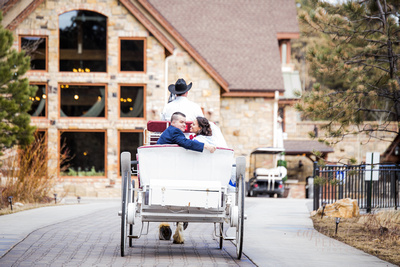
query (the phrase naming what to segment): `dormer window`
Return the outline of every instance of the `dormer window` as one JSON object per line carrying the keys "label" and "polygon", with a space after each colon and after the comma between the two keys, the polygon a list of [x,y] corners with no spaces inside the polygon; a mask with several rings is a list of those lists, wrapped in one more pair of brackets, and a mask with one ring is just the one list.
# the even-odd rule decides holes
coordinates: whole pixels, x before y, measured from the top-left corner
{"label": "dormer window", "polygon": [[281,40],[279,40],[279,47],[280,51],[281,61],[282,66],[284,66],[290,63],[291,52],[290,41],[291,40],[285,39]]}

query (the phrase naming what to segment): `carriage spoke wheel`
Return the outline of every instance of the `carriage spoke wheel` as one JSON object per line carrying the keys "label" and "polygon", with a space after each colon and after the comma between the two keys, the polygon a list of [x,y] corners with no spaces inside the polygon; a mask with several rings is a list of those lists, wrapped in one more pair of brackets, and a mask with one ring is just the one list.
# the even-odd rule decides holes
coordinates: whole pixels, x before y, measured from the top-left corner
{"label": "carriage spoke wheel", "polygon": [[236,229],[236,250],[237,258],[241,260],[243,244],[244,224],[244,207],[245,191],[244,187],[245,183],[244,184],[245,166],[245,157],[238,157],[236,160],[236,178],[237,180],[236,201],[238,208],[238,221]]}
{"label": "carriage spoke wheel", "polygon": [[[132,186],[129,190],[129,196],[130,202],[134,203],[135,201],[135,195],[133,190],[135,187],[135,182],[136,181],[132,180]],[[133,224],[129,224],[129,236],[131,236],[133,235]],[[129,240],[129,247],[132,247],[133,246],[132,242],[132,238],[130,237]]]}
{"label": "carriage spoke wheel", "polygon": [[126,255],[126,251],[127,245],[126,247],[127,235],[127,228],[128,224],[127,221],[127,214],[128,208],[127,210],[128,205],[130,189],[129,186],[131,178],[131,173],[130,164],[131,154],[128,152],[123,152],[121,155],[121,170],[122,174],[121,175],[123,180],[122,183],[122,203],[121,226],[121,255],[122,257]]}
{"label": "carriage spoke wheel", "polygon": [[220,228],[219,226],[220,231],[219,246],[220,249],[224,248],[223,247],[223,223],[220,223]]}

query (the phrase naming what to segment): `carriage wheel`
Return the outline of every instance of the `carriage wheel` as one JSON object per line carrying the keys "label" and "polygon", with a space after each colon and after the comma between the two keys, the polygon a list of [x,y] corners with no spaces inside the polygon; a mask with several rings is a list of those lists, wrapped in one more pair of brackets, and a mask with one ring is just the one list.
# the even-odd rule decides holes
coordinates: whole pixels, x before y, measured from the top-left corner
{"label": "carriage wheel", "polygon": [[219,244],[219,248],[222,249],[223,247],[223,223],[220,223],[220,233]]}
{"label": "carriage wheel", "polygon": [[128,152],[124,152],[122,153],[121,154],[121,175],[123,180],[122,183],[122,203],[121,226],[121,257],[125,256],[126,249],[127,231],[127,209],[129,198],[129,182],[131,178],[131,167],[130,169],[131,154]]}
{"label": "carriage wheel", "polygon": [[[132,186],[129,190],[129,194],[130,196],[129,198],[131,203],[134,203],[135,201],[135,195],[133,190],[135,187],[135,182],[136,181],[132,180]],[[130,236],[134,235],[133,234],[133,224],[129,224],[129,236]],[[130,237],[129,240],[129,247],[130,247],[134,246],[132,244],[132,238]]]}
{"label": "carriage wheel", "polygon": [[244,180],[245,174],[245,157],[238,157],[236,160],[236,177],[237,181],[236,184],[237,186],[236,197],[238,208],[238,221],[236,229],[236,248],[237,258],[241,260],[243,244],[244,221],[244,210],[245,188],[244,189],[245,184]]}

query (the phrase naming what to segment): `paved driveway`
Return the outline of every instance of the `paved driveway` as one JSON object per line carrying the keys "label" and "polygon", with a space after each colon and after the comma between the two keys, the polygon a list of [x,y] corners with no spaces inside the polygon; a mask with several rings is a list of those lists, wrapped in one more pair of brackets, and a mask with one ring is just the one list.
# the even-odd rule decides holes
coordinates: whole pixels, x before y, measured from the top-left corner
{"label": "paved driveway", "polygon": [[[0,259],[0,266],[126,266],[255,266],[245,255],[240,261],[236,259],[236,253],[235,246],[229,241],[224,242],[224,248],[220,251],[218,241],[213,236],[213,224],[201,224],[191,223],[185,232],[186,243],[181,245],[175,244],[170,241],[158,241],[158,223],[150,223],[149,234],[134,240],[134,247],[128,249],[128,256],[120,257],[120,219],[117,215],[120,203],[115,201],[111,208],[109,203],[103,204],[104,208],[97,211],[43,227],[31,233]],[[53,220],[64,207],[60,206],[57,213],[54,208]],[[76,209],[86,206],[82,204],[75,205]],[[2,221],[0,216],[0,226]]]}

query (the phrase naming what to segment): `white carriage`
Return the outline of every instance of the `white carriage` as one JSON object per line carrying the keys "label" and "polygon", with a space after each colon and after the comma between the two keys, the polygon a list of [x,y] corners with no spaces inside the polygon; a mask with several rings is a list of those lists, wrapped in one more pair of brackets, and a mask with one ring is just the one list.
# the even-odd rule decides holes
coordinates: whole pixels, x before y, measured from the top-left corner
{"label": "white carriage", "polygon": [[[122,192],[121,231],[121,257],[126,254],[127,246],[132,247],[132,240],[148,233],[149,222],[178,222],[201,223],[214,223],[214,235],[219,239],[219,246],[222,250],[223,240],[235,240],[237,258],[240,259],[242,254],[244,225],[244,202],[245,190],[244,186],[245,164],[245,157],[238,157],[233,165],[233,149],[218,148],[213,154],[206,150],[201,153],[185,149],[176,145],[146,145],[138,148],[136,160],[132,161],[130,152],[121,152]],[[137,172],[139,185],[136,189],[131,179],[132,171],[132,164],[138,164]],[[223,229],[224,222],[236,228],[236,234],[229,237]],[[132,225],[141,223],[141,228],[138,234],[134,235]],[[228,186],[231,176],[236,183],[236,187]],[[147,140],[151,140],[151,135]]]}

